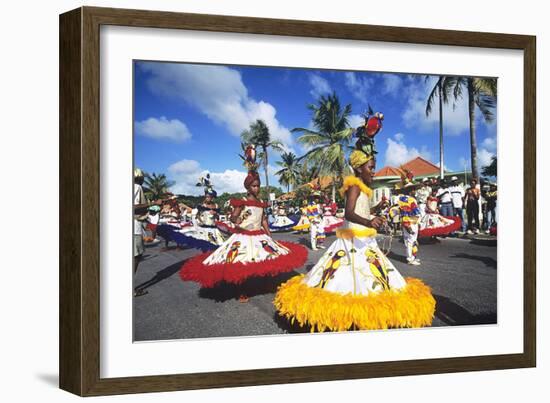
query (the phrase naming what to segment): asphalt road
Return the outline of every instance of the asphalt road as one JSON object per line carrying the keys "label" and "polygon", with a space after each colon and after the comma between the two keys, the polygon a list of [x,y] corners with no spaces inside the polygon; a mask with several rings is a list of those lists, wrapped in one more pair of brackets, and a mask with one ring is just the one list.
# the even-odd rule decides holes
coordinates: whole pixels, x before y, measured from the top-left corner
{"label": "asphalt road", "polygon": [[[200,288],[198,284],[181,280],[177,272],[186,259],[200,252],[195,249],[173,249],[162,251],[163,243],[148,248],[134,278],[134,286],[142,286],[148,291],[146,295],[134,298],[134,340],[138,341],[276,334],[309,331],[288,325],[286,320],[277,315],[272,302],[278,285],[298,273],[304,273],[316,263],[324,251],[310,251],[306,265],[298,270],[272,278],[248,280],[242,287],[250,298],[249,303],[239,303],[236,299],[242,292],[242,288],[226,285],[209,290]],[[403,276],[420,278],[431,287],[437,304],[433,326],[492,324],[497,322],[497,250],[495,246],[480,245],[465,239],[446,238],[437,243],[420,245],[419,258],[423,261],[421,266],[406,265],[404,245],[395,237],[389,257]],[[308,235],[284,233],[276,234],[274,238],[302,243],[307,246]],[[327,238],[327,246],[334,240],[334,235]]]}

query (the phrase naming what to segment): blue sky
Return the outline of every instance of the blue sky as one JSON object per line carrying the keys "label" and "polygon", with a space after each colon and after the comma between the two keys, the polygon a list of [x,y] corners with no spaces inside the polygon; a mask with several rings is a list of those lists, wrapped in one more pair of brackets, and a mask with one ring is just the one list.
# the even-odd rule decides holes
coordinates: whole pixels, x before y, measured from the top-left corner
{"label": "blue sky", "polygon": [[[311,115],[306,105],[315,102],[320,95],[335,91],[343,105],[352,104],[351,124],[355,127],[362,123],[361,115],[370,104],[374,110],[385,114],[384,129],[375,137],[378,153],[377,169],[386,165],[397,166],[419,155],[435,163],[439,164],[438,137],[438,111],[436,107],[431,116],[425,117],[425,103],[437,77],[428,78],[404,74],[295,69],[267,67],[249,67],[136,61],[134,65],[134,164],[147,172],[164,173],[176,183],[172,189],[175,193],[201,194],[202,189],[195,187],[198,177],[210,171],[214,187],[220,192],[242,191],[242,182],[246,173],[237,154],[240,150],[239,134],[257,119],[263,119],[267,124],[273,137],[299,156],[305,152],[297,141],[298,133],[291,133],[291,129],[297,127],[311,127]],[[469,168],[469,128],[466,99],[462,99],[454,105],[444,107],[445,154],[444,165],[448,170],[463,170],[466,163]],[[487,165],[496,151],[496,123],[486,124],[477,112],[478,153],[480,166]],[[273,151],[270,156],[270,184],[278,185],[277,178],[271,174],[277,170],[278,155]]]}

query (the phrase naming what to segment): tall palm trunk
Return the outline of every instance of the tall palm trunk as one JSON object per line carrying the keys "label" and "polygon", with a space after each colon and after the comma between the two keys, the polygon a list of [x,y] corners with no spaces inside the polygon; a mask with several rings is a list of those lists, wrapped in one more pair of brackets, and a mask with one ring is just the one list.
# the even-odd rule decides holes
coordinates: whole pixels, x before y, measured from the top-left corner
{"label": "tall palm trunk", "polygon": [[469,121],[470,125],[471,164],[472,176],[474,178],[478,178],[478,171],[477,148],[476,134],[475,115],[475,99],[473,78],[468,78],[467,82],[468,92]]}
{"label": "tall palm trunk", "polygon": [[442,106],[443,102],[442,97],[442,88],[440,82],[438,86],[439,102],[439,139],[440,145],[439,143],[440,148],[439,152],[440,156],[440,178],[443,179],[444,177],[444,156],[443,133],[443,117]]}

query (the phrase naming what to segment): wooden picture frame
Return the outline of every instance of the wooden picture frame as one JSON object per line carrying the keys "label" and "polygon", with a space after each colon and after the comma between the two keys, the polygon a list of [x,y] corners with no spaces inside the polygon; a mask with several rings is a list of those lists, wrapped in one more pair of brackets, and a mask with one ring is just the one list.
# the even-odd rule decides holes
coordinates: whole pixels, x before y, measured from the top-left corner
{"label": "wooden picture frame", "polygon": [[[60,15],[60,212],[60,346],[60,388],[79,395],[87,396],[271,384],[319,381],[531,367],[536,365],[536,135],[536,41],[534,36],[348,24],[134,10],[83,7]],[[100,29],[102,25],[179,29],[233,33],[244,33],[441,45],[523,50],[524,54],[524,134],[524,245],[523,289],[524,303],[523,353],[496,355],[316,366],[117,378],[100,378],[99,251],[100,154],[99,139],[99,115]]]}

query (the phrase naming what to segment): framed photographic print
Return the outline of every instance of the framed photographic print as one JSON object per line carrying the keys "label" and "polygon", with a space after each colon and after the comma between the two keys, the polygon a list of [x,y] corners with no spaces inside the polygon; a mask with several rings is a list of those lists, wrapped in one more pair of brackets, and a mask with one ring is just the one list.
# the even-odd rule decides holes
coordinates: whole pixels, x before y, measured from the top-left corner
{"label": "framed photographic print", "polygon": [[515,368],[536,366],[535,254],[536,250],[535,37],[518,35],[84,7],[60,15],[60,387],[83,396]]}

